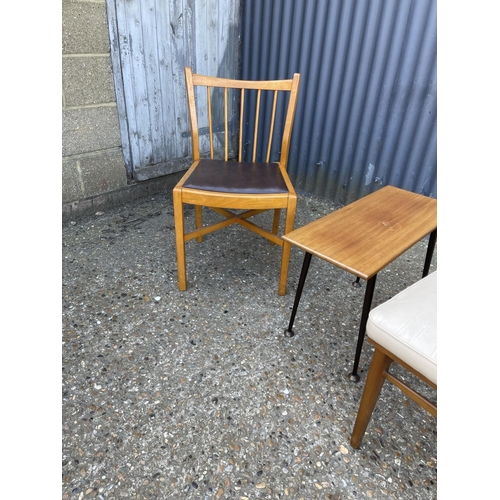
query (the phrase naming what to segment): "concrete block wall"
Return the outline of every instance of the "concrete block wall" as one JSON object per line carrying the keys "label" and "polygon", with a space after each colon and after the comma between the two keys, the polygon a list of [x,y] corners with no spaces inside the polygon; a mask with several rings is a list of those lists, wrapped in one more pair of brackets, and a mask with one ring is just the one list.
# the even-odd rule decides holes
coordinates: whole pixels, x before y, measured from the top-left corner
{"label": "concrete block wall", "polygon": [[116,199],[116,193],[127,188],[127,174],[122,151],[115,92],[112,73],[106,5],[105,0],[63,0],[62,5],[62,186],[63,218],[89,213]]}

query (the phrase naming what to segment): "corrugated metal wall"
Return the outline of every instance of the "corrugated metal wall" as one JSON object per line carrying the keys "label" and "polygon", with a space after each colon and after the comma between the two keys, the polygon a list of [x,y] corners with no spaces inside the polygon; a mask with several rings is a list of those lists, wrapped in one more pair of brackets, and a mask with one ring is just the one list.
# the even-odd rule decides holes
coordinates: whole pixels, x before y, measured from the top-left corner
{"label": "corrugated metal wall", "polygon": [[192,66],[195,72],[236,78],[239,74],[239,46],[241,6],[233,0],[180,0],[176,1],[138,0],[106,0],[111,44],[111,50],[124,157],[129,175],[139,181],[182,170],[190,166],[191,142],[185,90],[184,65]]}
{"label": "corrugated metal wall", "polygon": [[297,189],[331,199],[338,204],[349,203],[385,185],[389,184],[437,198],[437,143],[436,130],[437,108],[436,54],[437,42],[436,0],[244,0],[242,19],[242,79],[289,78],[295,72],[301,73],[301,85],[290,154],[289,171]]}

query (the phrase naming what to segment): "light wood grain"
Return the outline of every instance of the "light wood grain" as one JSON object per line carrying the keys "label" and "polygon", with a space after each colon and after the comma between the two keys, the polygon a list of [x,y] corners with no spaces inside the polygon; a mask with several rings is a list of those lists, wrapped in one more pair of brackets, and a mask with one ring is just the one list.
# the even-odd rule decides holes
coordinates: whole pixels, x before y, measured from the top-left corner
{"label": "light wood grain", "polygon": [[367,280],[378,272],[437,227],[437,200],[391,186],[387,186],[330,214],[282,236],[284,240],[361,278]]}

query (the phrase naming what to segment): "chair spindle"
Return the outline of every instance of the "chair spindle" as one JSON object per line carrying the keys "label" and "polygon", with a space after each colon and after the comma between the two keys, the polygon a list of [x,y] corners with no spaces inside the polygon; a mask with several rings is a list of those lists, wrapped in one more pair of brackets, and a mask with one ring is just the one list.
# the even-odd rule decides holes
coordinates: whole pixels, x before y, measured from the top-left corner
{"label": "chair spindle", "polygon": [[208,119],[209,131],[210,153],[210,158],[214,160],[213,138],[212,114],[211,101],[211,87],[207,86],[207,103]]}
{"label": "chair spindle", "polygon": [[278,91],[274,90],[274,94],[272,112],[271,120],[270,125],[270,129],[268,141],[268,145],[266,157],[266,162],[270,162],[270,156],[273,136],[275,120],[276,109],[277,105]]}
{"label": "chair spindle", "polygon": [[245,96],[245,89],[241,89],[240,98],[240,120],[239,141],[239,146],[238,161],[241,162],[242,160],[243,142],[242,144],[243,135],[242,131],[243,131],[244,106]]}
{"label": "chair spindle", "polygon": [[260,88],[257,92],[257,97],[256,108],[255,117],[254,138],[254,143],[253,148],[252,161],[255,162],[256,160],[257,139],[258,135],[258,126],[260,114],[260,106],[261,90]]}

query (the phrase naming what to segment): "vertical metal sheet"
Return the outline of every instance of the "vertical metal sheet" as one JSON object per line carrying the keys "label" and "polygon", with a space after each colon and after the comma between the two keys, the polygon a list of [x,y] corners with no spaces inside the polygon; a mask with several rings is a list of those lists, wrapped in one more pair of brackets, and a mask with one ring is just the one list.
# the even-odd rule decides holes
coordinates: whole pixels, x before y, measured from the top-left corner
{"label": "vertical metal sheet", "polygon": [[328,198],[339,204],[349,203],[385,185],[389,184],[437,198],[437,149],[436,126],[437,104],[436,49],[436,0],[266,0],[245,0],[242,17],[242,79],[290,78],[295,71],[302,74],[288,169],[297,189]]}
{"label": "vertical metal sheet", "polygon": [[198,73],[235,78],[239,76],[239,63],[240,3],[230,0],[106,0],[108,13],[111,43],[111,50],[124,155],[129,174],[136,179],[143,180],[187,168],[191,153],[191,143],[185,91],[184,66],[189,65]]}

